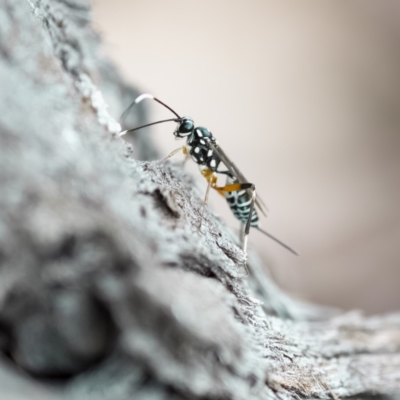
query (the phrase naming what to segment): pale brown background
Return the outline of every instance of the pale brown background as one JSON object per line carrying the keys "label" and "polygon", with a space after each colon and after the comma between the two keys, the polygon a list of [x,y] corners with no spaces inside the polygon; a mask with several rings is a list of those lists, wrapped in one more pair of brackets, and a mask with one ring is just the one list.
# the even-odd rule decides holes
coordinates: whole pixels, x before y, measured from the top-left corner
{"label": "pale brown background", "polygon": [[[250,246],[257,249],[269,266],[280,285],[303,298],[348,308],[354,307],[373,312],[398,309],[400,304],[400,187],[400,1],[274,0],[159,0],[155,1],[115,0],[93,0],[95,27],[102,33],[106,53],[113,58],[128,80],[143,90],[158,96],[182,114],[192,116],[198,124],[209,127],[225,150],[256,186],[271,210],[262,226],[296,248],[302,255],[297,259],[254,230],[250,237]],[[171,135],[174,126],[165,124],[152,133],[165,155],[178,146]],[[234,227],[238,225],[223,200],[215,194],[212,198],[213,208]],[[168,112],[153,105],[154,118],[169,118]]]}

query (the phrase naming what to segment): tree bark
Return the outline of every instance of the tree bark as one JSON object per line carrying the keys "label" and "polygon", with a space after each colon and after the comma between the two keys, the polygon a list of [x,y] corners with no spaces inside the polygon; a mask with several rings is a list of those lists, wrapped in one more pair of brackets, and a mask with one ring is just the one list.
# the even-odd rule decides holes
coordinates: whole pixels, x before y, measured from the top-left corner
{"label": "tree bark", "polygon": [[[137,160],[153,158],[157,152],[144,135],[138,135],[132,145],[117,137],[120,127],[116,118],[138,93],[125,84],[112,64],[99,55],[99,38],[90,27],[90,6],[83,0],[32,0],[24,1],[0,0],[0,110],[0,350],[0,397],[6,399],[272,399],[386,396],[396,397],[400,392],[400,314],[367,318],[356,312],[342,314],[337,310],[304,303],[290,298],[273,283],[254,253],[249,258],[250,277],[246,277],[238,238],[207,208],[201,227],[203,193],[198,189],[194,180],[180,165]],[[147,121],[145,114],[135,113],[130,122],[134,127]]]}

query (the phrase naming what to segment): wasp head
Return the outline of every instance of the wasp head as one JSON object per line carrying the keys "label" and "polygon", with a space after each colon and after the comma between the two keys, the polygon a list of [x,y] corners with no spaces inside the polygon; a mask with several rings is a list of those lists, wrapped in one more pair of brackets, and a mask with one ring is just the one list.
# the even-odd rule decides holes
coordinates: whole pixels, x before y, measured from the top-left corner
{"label": "wasp head", "polygon": [[194,126],[194,121],[189,117],[183,117],[178,121],[178,125],[174,133],[174,135],[178,138],[183,138],[188,136],[193,132],[195,125]]}

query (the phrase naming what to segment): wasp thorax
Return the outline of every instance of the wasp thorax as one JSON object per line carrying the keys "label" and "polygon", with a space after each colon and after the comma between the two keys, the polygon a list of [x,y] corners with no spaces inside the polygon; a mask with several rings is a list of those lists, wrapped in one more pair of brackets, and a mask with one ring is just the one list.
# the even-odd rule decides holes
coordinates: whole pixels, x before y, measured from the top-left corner
{"label": "wasp thorax", "polygon": [[210,130],[204,127],[196,127],[195,132],[195,136],[200,140],[214,140],[213,136]]}
{"label": "wasp thorax", "polygon": [[175,136],[180,137],[185,137],[189,135],[193,132],[194,128],[194,121],[189,117],[182,117],[179,122],[179,124],[175,132],[174,133]]}

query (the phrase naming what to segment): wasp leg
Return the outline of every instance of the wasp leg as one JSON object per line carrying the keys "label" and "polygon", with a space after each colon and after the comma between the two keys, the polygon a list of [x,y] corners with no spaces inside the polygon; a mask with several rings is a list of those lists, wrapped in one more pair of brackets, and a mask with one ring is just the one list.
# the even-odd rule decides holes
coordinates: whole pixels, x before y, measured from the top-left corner
{"label": "wasp leg", "polygon": [[161,163],[172,157],[180,151],[183,150],[184,154],[186,154],[184,150],[186,150],[185,146],[183,146],[176,149],[173,151],[166,157],[158,161],[158,163]]}
{"label": "wasp leg", "polygon": [[204,200],[201,214],[201,218],[200,222],[199,229],[201,229],[205,209],[208,203],[208,199],[211,186],[213,189],[216,185],[217,179],[217,177],[213,171],[206,169],[202,171],[202,174],[206,179],[208,183]]}
{"label": "wasp leg", "polygon": [[207,188],[203,204],[205,206],[207,206],[208,202],[208,198],[210,189],[212,184],[212,180],[211,178],[208,182]]}
{"label": "wasp leg", "polygon": [[204,200],[201,213],[200,219],[199,230],[201,229],[204,216],[204,212],[206,207],[208,203],[208,198],[211,185],[211,180],[209,180],[208,183]]}
{"label": "wasp leg", "polygon": [[243,237],[244,239],[244,230],[245,226],[241,221],[239,231],[240,242],[243,249],[244,242]]}
{"label": "wasp leg", "polygon": [[185,167],[186,163],[190,158],[190,156],[186,149],[187,148],[183,149],[183,153],[185,154],[185,157],[182,163],[182,167]]}

